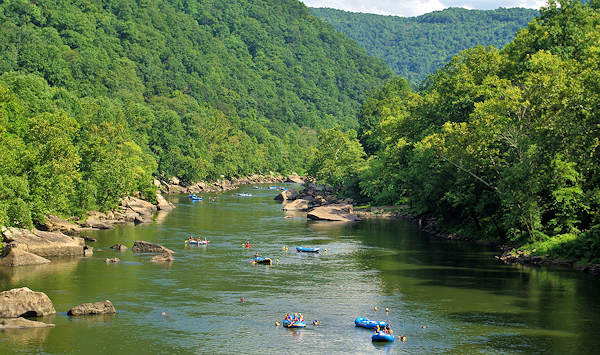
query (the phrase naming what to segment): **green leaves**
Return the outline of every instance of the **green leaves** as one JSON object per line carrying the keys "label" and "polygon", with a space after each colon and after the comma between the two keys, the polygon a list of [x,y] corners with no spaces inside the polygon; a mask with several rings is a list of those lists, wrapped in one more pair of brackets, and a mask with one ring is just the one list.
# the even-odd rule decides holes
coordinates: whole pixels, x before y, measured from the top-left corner
{"label": "green leaves", "polygon": [[319,181],[332,187],[334,191],[343,195],[347,195],[356,196],[358,188],[358,174],[364,168],[365,162],[364,158],[365,154],[363,149],[356,137],[356,132],[351,130],[344,133],[339,127],[329,129],[319,132],[319,142],[313,156],[310,161],[307,170],[308,174]]}

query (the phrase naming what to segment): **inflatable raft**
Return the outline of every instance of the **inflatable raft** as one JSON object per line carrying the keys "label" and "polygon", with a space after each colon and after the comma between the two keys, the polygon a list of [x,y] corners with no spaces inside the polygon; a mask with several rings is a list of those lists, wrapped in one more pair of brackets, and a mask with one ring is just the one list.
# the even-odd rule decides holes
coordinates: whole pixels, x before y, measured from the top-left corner
{"label": "inflatable raft", "polygon": [[394,342],[394,336],[385,332],[381,331],[382,332],[377,332],[372,335],[372,341],[375,342]]}
{"label": "inflatable raft", "polygon": [[250,197],[253,195],[249,193],[238,193],[237,196],[242,197]]}
{"label": "inflatable raft", "polygon": [[369,320],[369,319],[363,317],[359,317],[355,319],[355,326],[370,329],[375,329],[379,324],[380,328],[384,328],[388,324],[386,322],[380,321]]}
{"label": "inflatable raft", "polygon": [[261,264],[272,265],[272,260],[269,258],[259,257],[255,257],[252,262],[255,264]]}
{"label": "inflatable raft", "polygon": [[287,328],[305,328],[306,326],[306,321],[292,321],[284,320],[283,322],[283,326]]}
{"label": "inflatable raft", "polygon": [[203,199],[204,198],[200,197],[193,195],[194,196],[190,196],[191,200],[196,201],[202,201]]}
{"label": "inflatable raft", "polygon": [[297,253],[298,252],[309,252],[318,253],[320,250],[320,248],[312,248],[308,247],[296,246]]}
{"label": "inflatable raft", "polygon": [[211,241],[205,240],[207,241],[203,240],[198,241],[196,240],[191,240],[187,239],[189,240],[184,241],[188,244],[206,245]]}

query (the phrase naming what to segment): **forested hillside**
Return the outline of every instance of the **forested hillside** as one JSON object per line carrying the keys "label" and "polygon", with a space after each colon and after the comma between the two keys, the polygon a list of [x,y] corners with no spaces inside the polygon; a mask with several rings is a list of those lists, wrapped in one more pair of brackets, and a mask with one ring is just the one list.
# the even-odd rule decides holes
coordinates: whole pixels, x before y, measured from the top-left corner
{"label": "forested hillside", "polygon": [[343,32],[367,49],[368,53],[384,60],[395,72],[417,84],[430,74],[443,67],[451,58],[462,50],[479,45],[487,46],[491,45],[500,48],[513,39],[518,29],[523,27],[539,13],[535,10],[519,8],[488,10],[468,10],[460,8],[451,8],[411,18],[348,12],[326,8],[310,8],[311,12],[323,20],[331,24],[339,31]]}
{"label": "forested hillside", "polygon": [[[333,186],[341,193],[375,204],[407,204],[413,213],[437,216],[450,231],[524,247],[536,255],[600,263],[600,1],[594,0],[583,6],[579,1],[565,0],[558,5],[554,0],[541,10],[541,15],[518,33],[515,39],[501,50],[494,47],[477,47],[463,51],[432,77],[419,92],[413,92],[405,79],[394,79],[373,93],[362,108],[359,134],[332,129],[320,135],[319,149],[310,166],[310,173]],[[336,160],[345,160],[344,167],[331,168]],[[337,147],[345,146],[342,154]]]}
{"label": "forested hillside", "polygon": [[152,176],[179,176],[184,182],[272,171],[287,172],[303,168],[317,129],[339,124],[349,127],[357,125],[356,116],[366,92],[393,75],[383,62],[369,57],[361,47],[316,18],[298,0],[202,0],[173,1],[169,0],[48,0],[42,1],[8,0],[0,3],[0,225],[30,226],[43,220],[46,214],[81,215],[91,209],[111,209],[124,196],[141,190],[146,198],[153,199]]}

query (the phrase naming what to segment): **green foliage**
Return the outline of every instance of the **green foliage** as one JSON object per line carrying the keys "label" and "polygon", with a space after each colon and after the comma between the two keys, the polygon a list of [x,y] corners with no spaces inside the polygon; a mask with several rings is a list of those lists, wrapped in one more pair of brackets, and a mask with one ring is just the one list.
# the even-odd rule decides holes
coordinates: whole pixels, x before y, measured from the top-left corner
{"label": "green foliage", "polygon": [[326,8],[311,8],[311,12],[323,20],[331,24],[337,30],[345,33],[364,47],[369,54],[382,59],[397,73],[415,83],[419,83],[430,74],[435,72],[463,49],[480,45],[485,47],[490,45],[500,48],[513,39],[516,32],[523,27],[539,13],[535,10],[519,8],[501,8],[494,10],[468,10],[460,8],[451,8],[410,18],[359,13],[354,13]]}
{"label": "green foliage", "polygon": [[356,137],[356,132],[352,130],[344,132],[338,127],[329,129],[319,132],[319,142],[309,163],[307,170],[308,174],[323,183],[333,188],[334,192],[349,196],[358,196],[359,191],[358,186],[358,174],[364,168],[365,162],[365,152]]}
{"label": "green foliage", "polygon": [[560,258],[575,258],[598,262],[600,254],[600,125],[600,13],[596,1],[584,6],[576,1],[562,1],[558,7],[554,1],[541,10],[541,16],[517,34],[516,39],[503,49],[476,47],[462,52],[428,80],[418,92],[413,92],[399,80],[390,82],[367,98],[360,116],[360,138],[370,154],[366,167],[359,169],[359,187],[363,197],[376,204],[409,203],[415,212],[438,215],[449,228],[487,239],[527,246]]}
{"label": "green foliage", "polygon": [[50,1],[36,2],[10,0],[0,2],[0,163],[0,225],[30,226],[42,222],[47,214],[84,216],[88,210],[108,210],[116,207],[122,197],[138,192],[154,202],[156,189],[151,183],[153,177],[177,176],[184,182],[247,175],[256,173],[304,171],[318,130],[340,124],[347,128],[357,126],[356,116],[366,92],[393,75],[381,60],[370,58],[360,46],[318,20],[298,0],[270,1],[262,0],[152,1]]}

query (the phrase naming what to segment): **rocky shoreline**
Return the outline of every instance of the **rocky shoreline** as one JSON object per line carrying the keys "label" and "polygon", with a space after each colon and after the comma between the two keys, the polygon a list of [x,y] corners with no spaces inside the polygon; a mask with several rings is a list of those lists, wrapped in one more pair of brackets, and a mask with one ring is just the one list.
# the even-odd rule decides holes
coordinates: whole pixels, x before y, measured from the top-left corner
{"label": "rocky shoreline", "polygon": [[163,181],[155,180],[154,183],[161,193],[168,194],[192,194],[207,193],[222,192],[236,189],[241,185],[246,185],[270,183],[297,183],[304,184],[303,178],[294,173],[286,177],[272,173],[268,175],[258,175],[256,174],[245,177],[226,179],[220,179],[212,182],[202,181],[190,184],[185,184],[175,177],[171,178],[167,181]]}
{"label": "rocky shoreline", "polygon": [[387,206],[357,209],[354,207],[352,199],[338,199],[327,186],[318,186],[314,184],[308,184],[304,189],[297,191],[292,189],[283,191],[275,197],[275,200],[282,202],[282,210],[287,211],[307,212],[307,218],[313,220],[339,222],[350,222],[373,218],[388,219],[394,219],[399,218],[403,206]]}
{"label": "rocky shoreline", "polygon": [[307,218],[314,220],[345,222],[350,222],[373,218],[394,219],[404,219],[418,226],[420,230],[435,237],[451,240],[473,243],[484,246],[495,248],[502,253],[496,259],[506,264],[514,264],[538,266],[550,266],[569,267],[596,275],[600,275],[600,264],[580,266],[569,260],[554,260],[542,256],[529,254],[512,248],[495,241],[478,240],[454,233],[445,232],[438,227],[438,219],[430,216],[418,215],[407,212],[408,206],[384,206],[364,208],[354,208],[352,199],[338,199],[327,187],[310,184],[300,191],[290,190],[283,191],[274,198],[282,203],[282,210],[289,211],[307,212]]}

